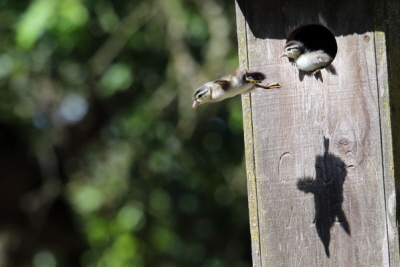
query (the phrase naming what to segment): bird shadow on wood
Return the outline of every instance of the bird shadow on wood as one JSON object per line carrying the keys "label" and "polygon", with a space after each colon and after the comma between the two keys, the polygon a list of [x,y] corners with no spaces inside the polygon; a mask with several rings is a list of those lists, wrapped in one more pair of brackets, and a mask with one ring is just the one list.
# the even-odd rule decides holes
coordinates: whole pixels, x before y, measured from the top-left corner
{"label": "bird shadow on wood", "polygon": [[326,71],[333,75],[338,75],[336,69],[333,64],[331,64],[326,67],[325,68]]}
{"label": "bird shadow on wood", "polygon": [[343,185],[347,174],[346,165],[340,158],[330,153],[329,152],[329,139],[324,138],[324,143],[325,151],[323,155],[317,155],[315,159],[315,166],[316,176],[314,180],[312,177],[304,177],[297,180],[297,188],[305,193],[310,193],[314,194],[315,213],[315,217],[314,221],[318,235],[324,246],[325,252],[328,258],[330,257],[329,246],[331,237],[330,234],[330,229],[333,227],[334,223],[338,223],[349,236],[351,235],[350,230],[350,226],[347,220],[344,212],[342,208],[343,198]]}

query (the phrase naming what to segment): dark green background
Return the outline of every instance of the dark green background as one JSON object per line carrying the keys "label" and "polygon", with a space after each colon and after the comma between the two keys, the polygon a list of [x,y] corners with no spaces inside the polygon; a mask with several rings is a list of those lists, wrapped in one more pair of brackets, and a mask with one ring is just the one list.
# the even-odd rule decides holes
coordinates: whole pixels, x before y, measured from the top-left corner
{"label": "dark green background", "polygon": [[192,110],[192,91],[205,82],[231,72],[238,66],[234,1],[200,0],[118,0],[40,0],[24,1],[0,0],[0,157],[0,239],[1,253],[0,266],[28,266],[43,267],[66,266],[146,266],[163,267],[186,266],[251,266],[251,250],[249,233],[241,106],[239,97],[215,104],[204,104]]}

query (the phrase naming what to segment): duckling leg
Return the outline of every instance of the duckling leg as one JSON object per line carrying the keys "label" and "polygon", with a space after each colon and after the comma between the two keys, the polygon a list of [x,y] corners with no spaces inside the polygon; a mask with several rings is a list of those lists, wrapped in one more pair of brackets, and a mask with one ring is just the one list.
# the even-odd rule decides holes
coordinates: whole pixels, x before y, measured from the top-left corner
{"label": "duckling leg", "polygon": [[272,84],[262,85],[256,84],[255,86],[259,88],[268,89],[277,88],[281,88],[281,86],[277,83],[270,83]]}
{"label": "duckling leg", "polygon": [[321,69],[315,71],[311,74],[317,79],[315,80],[321,80],[319,81],[323,82],[323,79]]}
{"label": "duckling leg", "polygon": [[312,71],[312,75],[316,75],[315,76],[323,69],[318,69],[313,72]]}

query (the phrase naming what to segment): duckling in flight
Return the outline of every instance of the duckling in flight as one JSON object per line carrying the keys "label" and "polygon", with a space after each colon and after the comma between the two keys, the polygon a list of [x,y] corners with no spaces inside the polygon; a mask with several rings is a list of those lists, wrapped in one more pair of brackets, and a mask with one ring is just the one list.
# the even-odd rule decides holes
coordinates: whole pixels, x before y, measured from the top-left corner
{"label": "duckling in flight", "polygon": [[249,72],[243,68],[239,68],[229,76],[214,81],[208,82],[203,85],[195,90],[193,97],[194,101],[192,107],[194,108],[203,103],[210,102],[218,102],[231,97],[241,94],[250,92],[257,88],[269,89],[282,87],[278,83],[273,83],[265,85],[260,84],[265,78],[265,74],[258,72]]}

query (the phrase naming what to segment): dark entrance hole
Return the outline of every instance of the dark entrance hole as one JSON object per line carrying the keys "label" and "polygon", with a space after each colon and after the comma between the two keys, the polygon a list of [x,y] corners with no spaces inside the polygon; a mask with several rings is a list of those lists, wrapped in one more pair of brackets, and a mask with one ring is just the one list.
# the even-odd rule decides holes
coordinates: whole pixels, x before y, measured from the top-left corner
{"label": "dark entrance hole", "polygon": [[321,25],[315,24],[305,25],[300,27],[296,29],[288,36],[287,41],[296,40],[302,42],[307,49],[313,51],[322,50],[328,54],[334,59],[337,53],[337,45],[336,40],[334,36],[329,29]]}

